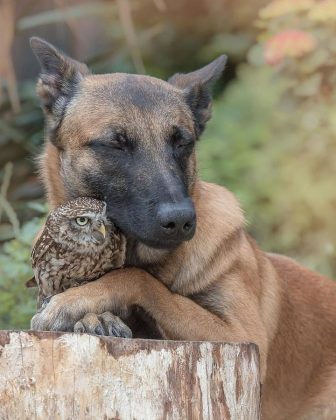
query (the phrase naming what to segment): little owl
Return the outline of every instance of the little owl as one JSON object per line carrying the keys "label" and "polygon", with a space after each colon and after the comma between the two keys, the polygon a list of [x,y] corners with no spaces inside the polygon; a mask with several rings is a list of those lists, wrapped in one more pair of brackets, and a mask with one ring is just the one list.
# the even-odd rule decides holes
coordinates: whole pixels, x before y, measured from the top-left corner
{"label": "little owl", "polygon": [[27,286],[30,287],[37,283],[39,290],[37,307],[41,308],[43,302],[46,298],[83,283],[94,280],[113,269],[121,268],[125,262],[126,246],[126,239],[106,216],[106,204],[102,201],[86,197],[73,200],[57,208],[48,215],[45,226],[32,251],[32,264],[35,277],[27,282]]}

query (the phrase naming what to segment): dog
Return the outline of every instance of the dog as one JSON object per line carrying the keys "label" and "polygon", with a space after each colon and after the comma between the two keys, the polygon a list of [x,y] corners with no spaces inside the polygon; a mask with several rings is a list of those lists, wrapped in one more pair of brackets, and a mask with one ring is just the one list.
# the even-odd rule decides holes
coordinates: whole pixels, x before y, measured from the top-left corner
{"label": "dog", "polygon": [[98,314],[108,311],[118,314],[126,308],[140,307],[155,323],[162,337],[177,340],[201,340],[235,342],[254,342],[259,346],[262,388],[262,419],[336,419],[336,283],[303,267],[287,257],[263,252],[246,232],[244,215],[234,195],[225,188],[198,180],[194,145],[200,137],[211,114],[211,86],[223,72],[226,59],[223,55],[198,71],[175,75],[166,82],[149,76],[124,74],[92,75],[86,66],[68,57],[43,40],[32,38],[31,46],[41,65],[41,72],[37,87],[46,119],[46,143],[41,159],[41,172],[50,205],[54,207],[79,196],[92,196],[106,201],[108,215],[128,237],[127,267],[107,274],[97,281],[72,289],[53,297],[45,309],[32,319],[33,329],[69,331],[88,313]]}

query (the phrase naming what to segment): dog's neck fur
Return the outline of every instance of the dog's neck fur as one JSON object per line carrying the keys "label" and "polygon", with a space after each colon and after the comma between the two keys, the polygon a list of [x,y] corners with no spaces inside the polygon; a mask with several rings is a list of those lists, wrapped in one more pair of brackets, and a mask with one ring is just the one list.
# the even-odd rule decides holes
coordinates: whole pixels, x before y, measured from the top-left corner
{"label": "dog's neck fur", "polygon": [[[232,193],[225,188],[198,180],[195,184],[192,196],[195,206],[197,218],[197,226],[195,235],[191,241],[185,242],[175,249],[170,251],[152,249],[142,244],[138,244],[136,250],[139,265],[145,268],[157,277],[172,290],[186,295],[199,292],[206,286],[202,272],[210,267],[205,267],[208,261],[214,261],[219,252],[223,252],[227,247],[225,265],[230,266],[230,250],[227,246],[231,240],[242,232],[245,222],[242,210]],[[212,280],[211,276],[207,276],[210,285]]]}

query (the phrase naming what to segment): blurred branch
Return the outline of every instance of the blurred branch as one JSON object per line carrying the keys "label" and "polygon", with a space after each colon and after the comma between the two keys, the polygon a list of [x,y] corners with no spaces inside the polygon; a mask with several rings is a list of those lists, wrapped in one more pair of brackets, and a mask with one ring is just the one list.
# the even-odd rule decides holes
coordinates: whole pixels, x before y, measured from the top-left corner
{"label": "blurred branch", "polygon": [[161,33],[162,33],[164,28],[164,24],[162,23],[158,23],[140,33],[138,38],[139,40],[139,45],[144,44],[149,41],[153,38],[157,36]]}
{"label": "blurred branch", "polygon": [[[4,170],[4,174],[2,183],[0,191],[0,193],[2,197],[6,197],[7,195],[8,190],[13,171],[13,163],[11,162],[9,162],[5,165]],[[0,220],[1,222],[2,215],[2,211],[3,211],[2,207],[0,207]]]}
{"label": "blurred branch", "polygon": [[118,8],[120,20],[121,22],[126,39],[132,58],[136,71],[143,74],[146,72],[142,58],[140,49],[138,44],[131,12],[130,4],[128,0],[116,0]]}
{"label": "blurred branch", "polygon": [[4,175],[2,184],[0,190],[0,221],[1,219],[3,210],[7,215],[9,220],[13,228],[14,233],[16,237],[18,237],[20,229],[19,221],[17,216],[15,212],[7,199],[7,193],[13,171],[13,166],[12,162],[8,162],[4,168]]}
{"label": "blurred branch", "polygon": [[154,3],[157,8],[160,12],[165,12],[167,9],[167,5],[166,5],[164,0],[153,0]]}
{"label": "blurred branch", "polygon": [[15,21],[15,13],[14,9],[15,3],[11,0],[0,0],[0,22],[2,41],[0,44],[0,78],[4,79],[7,85],[8,94],[12,109],[16,113],[20,111],[20,104],[14,68],[11,55],[11,49],[14,37]]}
{"label": "blurred branch", "polygon": [[114,3],[98,2],[85,3],[87,4],[68,7],[62,7],[61,10],[57,9],[45,11],[31,16],[26,16],[18,20],[16,27],[21,31],[43,25],[60,22],[64,22],[64,20],[69,20],[80,19],[84,17],[101,16],[105,16],[116,11],[116,7]]}

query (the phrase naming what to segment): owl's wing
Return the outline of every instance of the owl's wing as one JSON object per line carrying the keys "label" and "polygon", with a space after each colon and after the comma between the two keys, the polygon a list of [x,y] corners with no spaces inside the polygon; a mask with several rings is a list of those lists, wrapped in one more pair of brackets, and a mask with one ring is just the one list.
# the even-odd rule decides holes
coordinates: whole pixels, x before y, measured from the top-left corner
{"label": "owl's wing", "polygon": [[31,257],[32,265],[33,269],[37,266],[43,257],[47,252],[51,246],[53,242],[53,238],[50,235],[48,231],[47,227],[45,227],[42,233],[39,237],[34,246],[31,253]]}

